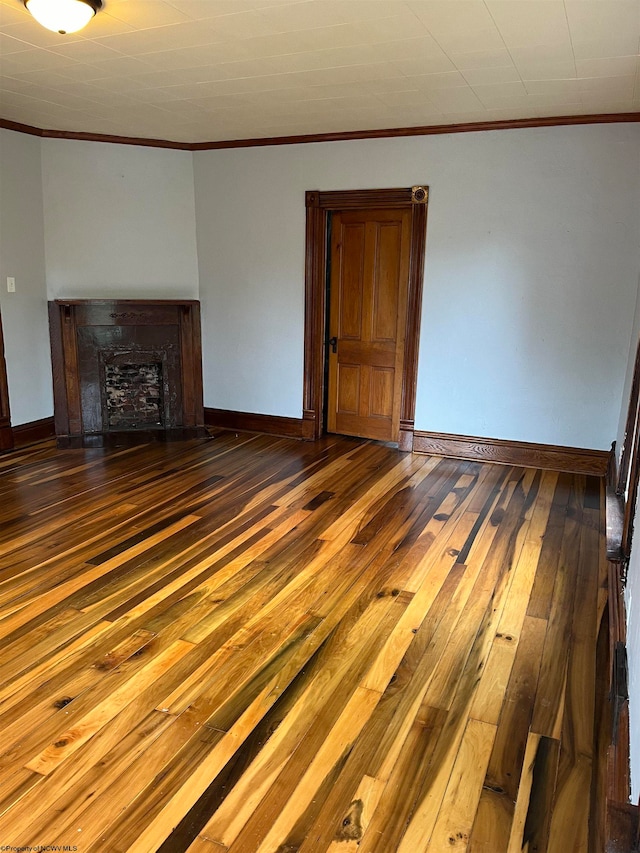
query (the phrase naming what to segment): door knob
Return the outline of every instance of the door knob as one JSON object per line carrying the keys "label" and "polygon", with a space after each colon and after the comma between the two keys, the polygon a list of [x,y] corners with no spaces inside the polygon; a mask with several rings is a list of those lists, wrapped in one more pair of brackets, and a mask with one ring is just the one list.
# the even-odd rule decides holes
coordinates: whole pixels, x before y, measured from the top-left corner
{"label": "door knob", "polygon": [[331,346],[332,350],[333,353],[337,353],[337,346],[338,340],[336,336],[332,336],[328,341],[328,345]]}

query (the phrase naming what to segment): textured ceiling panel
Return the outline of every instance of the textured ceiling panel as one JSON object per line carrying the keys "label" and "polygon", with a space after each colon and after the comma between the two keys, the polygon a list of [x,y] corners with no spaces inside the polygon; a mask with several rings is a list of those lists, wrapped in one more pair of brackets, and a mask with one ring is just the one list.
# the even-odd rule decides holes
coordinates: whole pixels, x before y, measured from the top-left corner
{"label": "textured ceiling panel", "polygon": [[44,30],[33,20],[19,0],[0,0],[0,118],[46,129],[162,139],[191,143],[273,136],[606,113],[640,112],[640,0],[288,0],[106,0],[103,9],[82,32],[64,36]]}

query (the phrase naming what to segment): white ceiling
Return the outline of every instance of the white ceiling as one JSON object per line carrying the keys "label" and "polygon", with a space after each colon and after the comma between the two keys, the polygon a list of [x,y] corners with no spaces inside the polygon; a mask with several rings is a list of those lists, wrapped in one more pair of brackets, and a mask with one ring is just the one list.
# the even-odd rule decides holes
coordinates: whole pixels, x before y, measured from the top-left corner
{"label": "white ceiling", "polygon": [[110,0],[82,33],[63,36],[45,30],[32,19],[19,0],[0,0],[0,118],[48,129],[196,142],[544,117],[640,111],[640,0]]}

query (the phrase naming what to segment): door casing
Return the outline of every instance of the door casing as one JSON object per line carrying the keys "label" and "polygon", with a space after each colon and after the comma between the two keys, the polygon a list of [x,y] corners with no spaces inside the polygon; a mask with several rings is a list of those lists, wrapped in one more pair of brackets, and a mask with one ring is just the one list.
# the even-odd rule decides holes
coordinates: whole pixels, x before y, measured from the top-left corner
{"label": "door casing", "polygon": [[0,313],[0,451],[9,450],[14,447],[13,432],[11,426],[8,387],[2,327],[2,318]]}
{"label": "door casing", "polygon": [[305,309],[304,383],[303,390],[303,436],[308,439],[318,439],[323,432],[324,371],[326,331],[326,296],[328,219],[332,212],[357,209],[394,208],[407,208],[411,210],[411,229],[408,292],[401,407],[398,445],[401,450],[410,451],[413,445],[420,324],[426,243],[426,229],[428,198],[428,187],[422,185],[407,188],[371,190],[323,191],[307,191],[306,196]]}

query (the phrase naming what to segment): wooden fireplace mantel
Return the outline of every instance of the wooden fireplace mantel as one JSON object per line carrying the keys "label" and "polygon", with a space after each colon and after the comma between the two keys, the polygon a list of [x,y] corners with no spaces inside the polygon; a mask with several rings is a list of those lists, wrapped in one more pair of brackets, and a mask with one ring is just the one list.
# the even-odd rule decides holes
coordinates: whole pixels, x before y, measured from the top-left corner
{"label": "wooden fireplace mantel", "polygon": [[108,430],[100,416],[99,363],[104,352],[139,351],[166,352],[167,375],[173,389],[170,423],[165,424],[167,430],[198,430],[204,426],[201,335],[200,330],[200,303],[196,300],[58,299],[49,303],[49,315],[53,378],[55,427],[59,443],[73,443],[82,437],[103,435]]}

